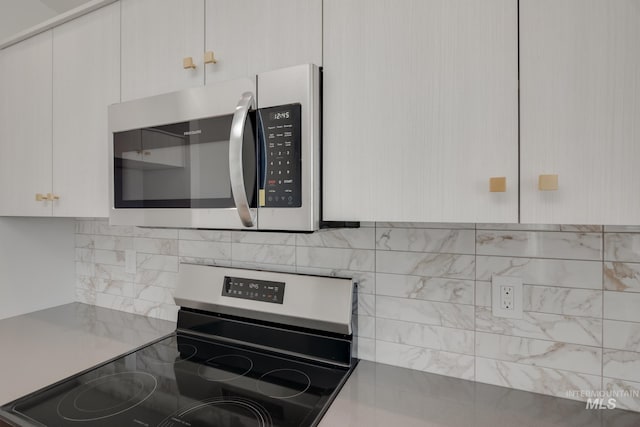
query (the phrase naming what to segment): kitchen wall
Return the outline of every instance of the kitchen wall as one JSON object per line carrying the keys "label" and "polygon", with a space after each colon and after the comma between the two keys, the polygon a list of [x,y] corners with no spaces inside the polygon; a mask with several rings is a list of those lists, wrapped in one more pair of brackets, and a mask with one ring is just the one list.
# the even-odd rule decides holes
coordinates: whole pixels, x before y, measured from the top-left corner
{"label": "kitchen wall", "polygon": [[74,272],[74,219],[33,218],[20,218],[2,217],[0,221],[0,319],[6,318],[75,301]]}
{"label": "kitchen wall", "polygon": [[[387,223],[365,224],[359,229],[331,230],[308,234],[152,229],[108,226],[105,220],[76,220],[76,292],[78,301],[173,320],[177,311],[172,299],[180,261],[296,272],[354,276],[359,282],[358,334],[360,358],[388,364],[551,395],[585,400],[584,392],[603,390],[627,391],[627,396],[617,396],[617,406],[640,411],[640,227],[467,224],[425,224]],[[524,282],[524,319],[495,318],[491,311],[491,275],[520,276]],[[126,249],[136,250],[138,272],[134,274],[125,273],[124,262]]]}

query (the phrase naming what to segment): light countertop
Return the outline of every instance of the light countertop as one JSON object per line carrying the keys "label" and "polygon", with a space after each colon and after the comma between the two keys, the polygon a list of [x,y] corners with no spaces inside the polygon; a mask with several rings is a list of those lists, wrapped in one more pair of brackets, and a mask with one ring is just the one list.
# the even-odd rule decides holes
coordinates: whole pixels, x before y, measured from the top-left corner
{"label": "light countertop", "polygon": [[73,303],[6,319],[0,320],[0,395],[0,406],[22,396],[130,351],[174,331],[176,327],[175,323],[79,303]]}
{"label": "light countertop", "polygon": [[510,427],[640,427],[640,413],[618,410],[587,410],[584,402],[558,398],[463,380],[365,361],[361,361],[320,423],[320,427],[493,427],[499,426]]}

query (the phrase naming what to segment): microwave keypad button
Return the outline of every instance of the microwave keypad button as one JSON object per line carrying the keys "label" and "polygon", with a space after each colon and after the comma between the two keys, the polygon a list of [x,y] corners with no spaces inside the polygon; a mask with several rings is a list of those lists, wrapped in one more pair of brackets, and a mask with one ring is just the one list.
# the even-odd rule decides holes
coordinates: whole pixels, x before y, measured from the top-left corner
{"label": "microwave keypad button", "polygon": [[301,108],[299,104],[287,105],[260,109],[260,114],[267,139],[265,148],[268,153],[266,163],[266,180],[264,184],[266,194],[265,207],[301,207]]}

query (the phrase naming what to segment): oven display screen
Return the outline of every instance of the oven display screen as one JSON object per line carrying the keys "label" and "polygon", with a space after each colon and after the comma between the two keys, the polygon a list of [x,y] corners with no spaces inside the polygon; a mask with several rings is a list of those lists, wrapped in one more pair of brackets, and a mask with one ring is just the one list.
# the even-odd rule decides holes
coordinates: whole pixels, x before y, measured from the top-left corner
{"label": "oven display screen", "polygon": [[274,303],[281,304],[283,303],[285,283],[253,279],[225,276],[222,296]]}

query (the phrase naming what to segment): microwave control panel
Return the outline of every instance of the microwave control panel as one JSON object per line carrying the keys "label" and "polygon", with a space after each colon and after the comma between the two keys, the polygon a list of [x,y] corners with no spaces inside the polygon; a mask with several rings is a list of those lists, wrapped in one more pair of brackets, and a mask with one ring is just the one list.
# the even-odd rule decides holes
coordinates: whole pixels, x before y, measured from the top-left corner
{"label": "microwave control panel", "polygon": [[271,207],[301,207],[301,104],[289,104],[281,106],[260,109],[260,113],[265,141],[265,165],[266,163],[264,186],[261,190],[260,201],[260,206]]}
{"label": "microwave control panel", "polygon": [[254,279],[225,276],[224,280],[222,296],[224,296],[259,301],[279,304],[283,304],[285,283]]}

